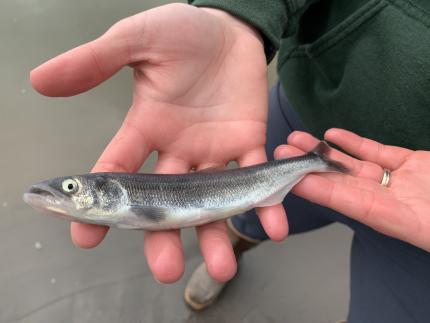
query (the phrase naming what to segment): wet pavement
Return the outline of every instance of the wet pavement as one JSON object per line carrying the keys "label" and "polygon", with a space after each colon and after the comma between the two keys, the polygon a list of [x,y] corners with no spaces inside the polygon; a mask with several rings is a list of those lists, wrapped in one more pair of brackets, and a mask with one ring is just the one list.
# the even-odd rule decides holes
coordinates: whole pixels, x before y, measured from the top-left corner
{"label": "wet pavement", "polygon": [[[126,69],[94,90],[76,97],[51,99],[43,97],[32,90],[27,76],[31,69],[51,57],[98,36],[119,19],[167,1],[131,1],[95,0],[91,1],[19,0],[3,0],[0,5],[0,201],[0,322],[80,322],[259,322],[333,322],[346,316],[348,300],[348,275],[351,232],[338,225],[290,238],[282,243],[267,243],[246,254],[240,263],[241,268],[236,278],[228,287],[217,305],[201,313],[193,313],[183,304],[182,293],[187,278],[201,259],[193,230],[184,230],[183,236],[187,266],[186,274],[177,284],[161,285],[154,281],[143,256],[142,233],[137,231],[111,230],[104,242],[97,248],[90,250],[78,249],[71,243],[66,222],[38,214],[22,202],[21,194],[30,183],[43,179],[68,174],[88,172],[107,143],[119,126],[131,101],[131,71]],[[151,170],[151,161],[146,165],[146,170]]]}

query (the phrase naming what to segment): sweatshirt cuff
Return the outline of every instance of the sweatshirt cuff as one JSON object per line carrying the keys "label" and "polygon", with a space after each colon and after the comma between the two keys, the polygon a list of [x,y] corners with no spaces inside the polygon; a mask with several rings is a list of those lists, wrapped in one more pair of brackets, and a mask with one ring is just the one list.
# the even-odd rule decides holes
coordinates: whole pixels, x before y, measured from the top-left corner
{"label": "sweatshirt cuff", "polygon": [[209,7],[223,10],[237,17],[256,28],[261,34],[264,42],[264,46],[266,57],[268,64],[272,60],[280,46],[280,41],[287,27],[288,21],[288,8],[287,1],[283,0],[270,0],[270,6],[267,1],[257,0],[188,0],[188,3],[200,7]]}

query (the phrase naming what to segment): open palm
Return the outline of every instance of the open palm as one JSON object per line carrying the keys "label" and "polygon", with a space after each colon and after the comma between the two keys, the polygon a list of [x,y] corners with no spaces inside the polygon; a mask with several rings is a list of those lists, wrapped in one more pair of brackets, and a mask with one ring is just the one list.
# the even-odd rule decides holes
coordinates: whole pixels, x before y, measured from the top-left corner
{"label": "open palm", "polygon": [[[127,64],[134,69],[133,103],[122,126],[99,159],[93,171],[117,171],[136,172],[152,151],[158,151],[158,159],[155,171],[159,173],[180,173],[215,166],[222,166],[234,159],[244,166],[265,161],[266,157],[264,149],[267,113],[267,68],[262,42],[256,32],[242,22],[223,12],[213,9],[200,9],[181,4],[174,4],[153,9],[120,21],[99,38],[54,58],[33,71],[31,75],[33,86],[41,93],[50,96],[66,96],[78,94],[96,86]],[[181,276],[184,269],[182,250],[179,231],[147,232],[145,236],[145,252],[151,269],[158,280],[164,282],[173,282]],[[236,271],[235,259],[226,232],[224,223],[215,223],[197,228],[202,251],[208,270],[214,278],[223,281],[230,279]],[[279,205],[260,210],[260,218],[269,236],[276,240],[284,238],[288,229],[284,211]],[[72,238],[77,245],[84,247],[93,247],[103,239],[108,228],[74,223],[72,227]]]}
{"label": "open palm", "polygon": [[[424,151],[414,151],[399,147],[383,145],[372,140],[364,138],[345,130],[337,129],[332,129],[326,132],[325,138],[359,159],[350,156],[335,150],[331,151],[331,157],[340,161],[352,171],[349,175],[329,173],[314,175],[309,175],[293,189],[296,194],[318,204],[334,209],[387,235],[410,243],[425,250],[430,252],[430,152]],[[302,132],[296,132],[289,136],[288,142],[291,146],[279,146],[275,153],[276,158],[301,154],[317,144],[318,140],[310,135]],[[384,168],[391,170],[391,179],[387,188],[380,185]]]}

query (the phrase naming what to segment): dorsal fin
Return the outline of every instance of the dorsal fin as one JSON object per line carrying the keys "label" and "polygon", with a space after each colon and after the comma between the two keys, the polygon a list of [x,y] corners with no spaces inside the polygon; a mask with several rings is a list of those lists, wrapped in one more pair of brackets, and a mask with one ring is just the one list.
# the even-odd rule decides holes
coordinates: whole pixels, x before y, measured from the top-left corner
{"label": "dorsal fin", "polygon": [[309,153],[312,153],[321,157],[324,159],[328,157],[327,156],[331,148],[330,147],[326,141],[320,141],[317,146],[312,149]]}
{"label": "dorsal fin", "polygon": [[328,155],[331,149],[331,148],[326,141],[320,141],[317,146],[308,153],[309,154],[317,156],[325,162],[329,168],[331,170],[344,173],[349,173],[350,171],[347,167],[340,162],[332,160]]}

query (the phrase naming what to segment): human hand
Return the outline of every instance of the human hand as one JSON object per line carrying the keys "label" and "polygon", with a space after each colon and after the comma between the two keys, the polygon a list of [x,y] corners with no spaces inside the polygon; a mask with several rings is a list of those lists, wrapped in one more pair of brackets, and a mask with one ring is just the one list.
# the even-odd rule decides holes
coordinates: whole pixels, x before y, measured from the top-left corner
{"label": "human hand", "polygon": [[[182,4],[172,4],[146,11],[118,22],[99,38],[65,53],[49,61],[32,71],[31,80],[35,89],[46,96],[70,96],[89,90],[110,77],[127,64],[134,69],[134,92],[132,105],[121,127],[95,165],[93,171],[136,172],[153,150],[158,152],[156,173],[182,173],[194,168],[198,169],[224,165],[233,160],[244,166],[266,161],[264,148],[267,112],[267,68],[262,42],[258,34],[246,24],[224,12],[214,9],[201,9]],[[161,282],[173,282],[180,278],[184,270],[183,254],[180,234],[178,230],[162,232],[146,232],[144,247],[149,266],[157,280]],[[232,278],[236,271],[236,261],[222,221],[197,228],[200,245],[209,273],[220,282]],[[284,211],[280,205],[260,210],[260,218],[267,233],[274,241],[285,238],[288,229]],[[95,246],[102,241],[107,231],[106,227],[84,224],[72,223],[71,230],[72,239],[76,245],[87,248]]]}
{"label": "human hand", "polygon": [[[330,129],[325,134],[325,139],[335,144],[358,159],[333,149],[330,155],[333,159],[340,161],[352,171],[349,175],[333,173],[310,174],[293,189],[294,193],[313,202],[333,209],[343,214],[367,225],[384,234],[407,242],[430,252],[430,151],[416,151],[394,146],[388,146],[359,136],[351,132],[340,129]],[[307,133],[301,132],[294,132],[288,137],[288,145],[279,146],[275,152],[275,158],[279,158],[301,154],[315,146],[318,140]],[[391,179],[387,187],[380,185],[384,168],[391,170]]]}

